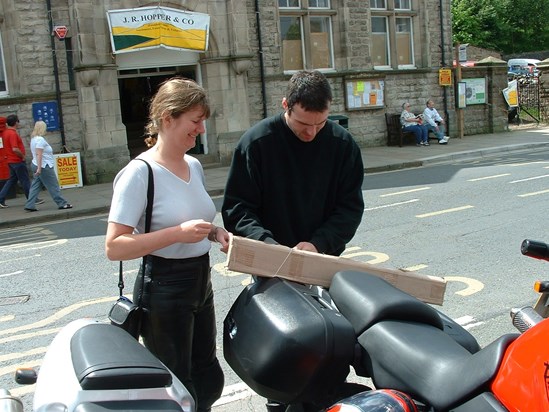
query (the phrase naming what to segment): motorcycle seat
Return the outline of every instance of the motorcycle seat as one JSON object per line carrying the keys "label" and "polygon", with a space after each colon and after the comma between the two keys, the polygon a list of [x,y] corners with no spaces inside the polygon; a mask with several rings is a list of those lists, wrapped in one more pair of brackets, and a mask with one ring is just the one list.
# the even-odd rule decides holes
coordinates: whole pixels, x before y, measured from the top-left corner
{"label": "motorcycle seat", "polygon": [[427,324],[396,320],[386,320],[375,324],[358,337],[358,341],[364,350],[362,361],[377,388],[391,388],[403,391],[428,404],[433,406],[435,410],[445,410],[488,389],[490,382],[497,372],[506,349],[519,334],[506,334],[479,351],[472,354],[440,329]]}
{"label": "motorcycle seat", "polygon": [[382,278],[365,272],[353,271],[340,271],[334,275],[329,289],[329,293],[338,309],[353,327],[357,336],[374,324],[382,320],[390,319],[415,321],[430,325],[443,330],[443,323],[437,311],[425,303],[393,286]]}
{"label": "motorcycle seat", "polygon": [[172,384],[172,376],[169,370],[154,356],[128,333],[120,328],[109,324],[89,324],[79,329],[72,337],[70,343],[71,354],[74,371],[83,390],[91,390],[134,389],[167,387]]}
{"label": "motorcycle seat", "polygon": [[158,411],[165,412],[182,412],[183,410],[179,404],[173,400],[163,399],[147,400],[140,399],[134,400],[96,402],[87,402],[81,403],[75,408],[74,412],[133,412],[137,411],[146,412]]}

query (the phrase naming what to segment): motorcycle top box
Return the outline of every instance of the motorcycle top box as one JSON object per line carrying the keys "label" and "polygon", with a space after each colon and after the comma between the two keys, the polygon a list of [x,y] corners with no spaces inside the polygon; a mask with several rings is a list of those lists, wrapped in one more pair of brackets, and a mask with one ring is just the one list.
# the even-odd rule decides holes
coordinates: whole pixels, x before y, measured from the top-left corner
{"label": "motorcycle top box", "polygon": [[261,279],[245,288],[234,303],[224,321],[224,356],[229,365],[250,388],[263,397],[287,404],[298,402],[312,402],[344,382],[353,358],[355,341],[355,335],[351,324],[316,293],[314,288],[277,278]]}

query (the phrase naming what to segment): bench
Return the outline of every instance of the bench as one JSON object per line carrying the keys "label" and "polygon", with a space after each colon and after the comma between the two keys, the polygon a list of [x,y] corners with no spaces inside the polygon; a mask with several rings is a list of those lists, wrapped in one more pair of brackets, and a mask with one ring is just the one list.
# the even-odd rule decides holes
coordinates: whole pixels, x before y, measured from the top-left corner
{"label": "bench", "polygon": [[[394,114],[386,113],[385,115],[387,128],[388,144],[389,146],[398,144],[399,147],[402,147],[405,138],[411,138],[415,144],[415,133],[408,131],[404,131],[401,125],[400,120],[400,114]],[[433,131],[429,129],[428,139],[437,139]]]}
{"label": "bench", "polygon": [[402,148],[404,138],[411,137],[415,143],[415,133],[408,131],[404,131],[400,122],[400,114],[394,114],[386,113],[385,116],[386,120],[387,130],[388,144],[389,146],[397,144]]}

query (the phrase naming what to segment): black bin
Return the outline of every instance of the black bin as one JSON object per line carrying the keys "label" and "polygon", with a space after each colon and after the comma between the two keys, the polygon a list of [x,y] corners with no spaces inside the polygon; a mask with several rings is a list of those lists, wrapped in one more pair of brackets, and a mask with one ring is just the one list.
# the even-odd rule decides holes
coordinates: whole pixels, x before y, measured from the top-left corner
{"label": "black bin", "polygon": [[342,115],[329,115],[328,118],[329,119],[337,122],[343,127],[348,130],[348,120],[349,120],[348,116]]}

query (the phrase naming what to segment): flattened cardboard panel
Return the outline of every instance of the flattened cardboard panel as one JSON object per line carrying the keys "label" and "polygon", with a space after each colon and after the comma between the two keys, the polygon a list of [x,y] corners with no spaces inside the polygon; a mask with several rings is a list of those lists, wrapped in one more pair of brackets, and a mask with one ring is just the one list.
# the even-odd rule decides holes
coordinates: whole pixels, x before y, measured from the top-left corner
{"label": "flattened cardboard panel", "polygon": [[229,270],[265,277],[278,277],[302,283],[329,287],[334,274],[342,270],[354,270],[366,272],[381,277],[399,289],[427,303],[442,305],[447,282],[440,277],[419,274],[402,270],[386,268],[362,262],[358,262],[348,258],[337,257],[293,249],[280,245],[272,245],[259,241],[236,236],[232,236],[230,243],[227,260],[227,266]]}

